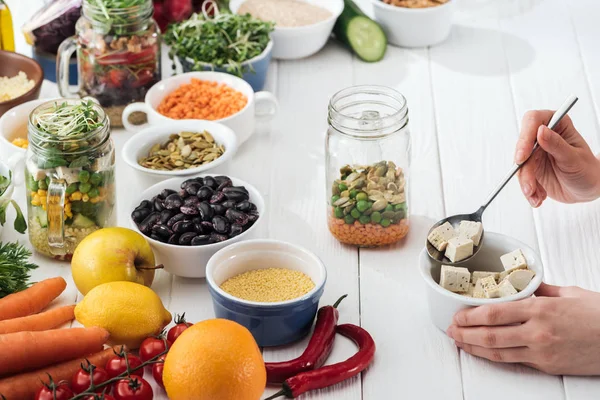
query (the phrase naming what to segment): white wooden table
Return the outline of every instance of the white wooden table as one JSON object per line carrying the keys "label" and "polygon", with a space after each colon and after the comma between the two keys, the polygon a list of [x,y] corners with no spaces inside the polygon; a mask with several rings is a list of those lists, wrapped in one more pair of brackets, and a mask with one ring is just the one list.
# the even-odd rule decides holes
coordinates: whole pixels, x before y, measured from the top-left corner
{"label": "white wooden table", "polygon": [[[531,108],[557,108],[568,94],[574,93],[581,99],[570,115],[595,151],[600,151],[600,23],[600,2],[593,0],[462,0],[450,39],[434,48],[408,50],[390,46],[384,60],[376,64],[363,63],[334,41],[320,53],[305,60],[272,62],[266,88],[276,94],[281,105],[278,117],[270,127],[263,127],[241,148],[235,159],[219,171],[249,181],[264,194],[268,210],[261,235],[297,243],[317,253],[327,265],[329,278],[322,304],[330,304],[343,293],[350,294],[340,308],[341,321],[360,324],[372,333],[378,347],[375,363],[365,374],[335,387],[305,395],[305,399],[377,400],[381,399],[600,400],[600,378],[560,377],[546,375],[523,366],[494,364],[458,351],[451,340],[432,325],[427,314],[424,292],[416,261],[430,223],[448,214],[475,210],[510,167],[522,113]],[[396,88],[408,98],[413,145],[410,195],[411,231],[406,241],[393,247],[359,250],[339,244],[328,232],[325,219],[324,140],[328,99],[339,89],[358,84],[381,84]],[[533,211],[520,193],[517,182],[513,180],[486,213],[486,229],[512,235],[542,253],[547,282],[600,290],[600,202],[567,206],[548,200],[541,209]],[[153,286],[171,312],[184,313],[193,322],[214,317],[205,280],[179,279],[161,271]],[[148,186],[117,154],[118,223],[126,226],[132,194]],[[59,301],[64,304],[79,300],[67,263],[55,263],[36,255],[40,268],[34,274],[35,280],[62,274],[70,285]],[[18,28],[41,0],[8,0]],[[290,359],[302,351],[306,341],[290,347],[263,350],[267,361]],[[356,351],[351,343],[340,337],[329,362],[341,361]],[[115,129],[113,135],[118,151],[132,134]],[[4,239],[28,241],[7,227]],[[54,84],[44,83],[43,97],[57,94]],[[30,50],[18,34],[18,51],[28,54]],[[17,197],[24,208],[24,190]],[[362,0],[366,12],[371,11],[367,0]],[[157,398],[166,398],[162,390]]]}

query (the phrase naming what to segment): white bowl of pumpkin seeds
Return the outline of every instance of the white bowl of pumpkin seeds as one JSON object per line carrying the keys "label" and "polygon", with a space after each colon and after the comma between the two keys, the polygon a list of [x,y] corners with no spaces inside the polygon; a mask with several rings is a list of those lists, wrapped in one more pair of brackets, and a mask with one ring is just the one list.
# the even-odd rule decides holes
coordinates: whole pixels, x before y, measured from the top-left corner
{"label": "white bowl of pumpkin seeds", "polygon": [[238,141],[234,131],[222,124],[216,122],[200,120],[182,120],[151,126],[142,130],[130,138],[125,144],[122,150],[122,157],[129,166],[136,170],[150,175],[161,176],[180,177],[198,174],[223,164],[233,157],[238,147]]}

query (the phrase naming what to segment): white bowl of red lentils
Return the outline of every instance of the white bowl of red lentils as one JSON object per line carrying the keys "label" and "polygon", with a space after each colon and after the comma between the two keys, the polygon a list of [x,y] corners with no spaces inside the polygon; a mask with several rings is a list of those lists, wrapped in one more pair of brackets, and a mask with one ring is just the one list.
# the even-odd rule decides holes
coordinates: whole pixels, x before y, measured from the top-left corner
{"label": "white bowl of red lentils", "polygon": [[206,277],[213,302],[216,317],[232,320],[248,328],[260,346],[279,346],[299,340],[310,332],[326,282],[327,276],[326,268],[318,256],[306,249],[296,245],[282,241],[263,239],[257,239],[239,242],[228,246],[215,253],[208,262],[206,269]]}

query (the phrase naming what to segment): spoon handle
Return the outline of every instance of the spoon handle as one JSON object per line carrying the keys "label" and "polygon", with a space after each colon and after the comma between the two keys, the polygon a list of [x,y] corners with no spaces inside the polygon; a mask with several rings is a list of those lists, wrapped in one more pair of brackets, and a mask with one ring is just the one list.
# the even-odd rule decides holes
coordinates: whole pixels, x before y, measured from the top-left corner
{"label": "spoon handle", "polygon": [[[507,175],[489,196],[484,205],[476,212],[481,216],[485,210],[522,166],[528,161],[539,147],[537,140],[536,140],[532,151],[527,159],[520,164],[515,164],[511,169]],[[571,94],[555,112],[547,125],[549,129],[553,130],[561,120],[570,110],[579,99],[575,96]]]}

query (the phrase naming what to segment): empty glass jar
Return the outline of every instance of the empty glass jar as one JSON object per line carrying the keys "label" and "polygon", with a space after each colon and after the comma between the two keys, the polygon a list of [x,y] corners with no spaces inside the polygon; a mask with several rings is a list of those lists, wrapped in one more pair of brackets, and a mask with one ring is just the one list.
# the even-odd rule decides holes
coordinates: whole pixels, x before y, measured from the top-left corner
{"label": "empty glass jar", "polygon": [[410,159],[410,136],[408,126],[408,110],[406,99],[398,92],[391,88],[380,86],[357,86],[342,90],[333,96],[330,102],[328,117],[329,126],[326,142],[326,167],[328,223],[330,232],[342,243],[369,247],[394,243],[405,237],[409,229],[408,186]]}

